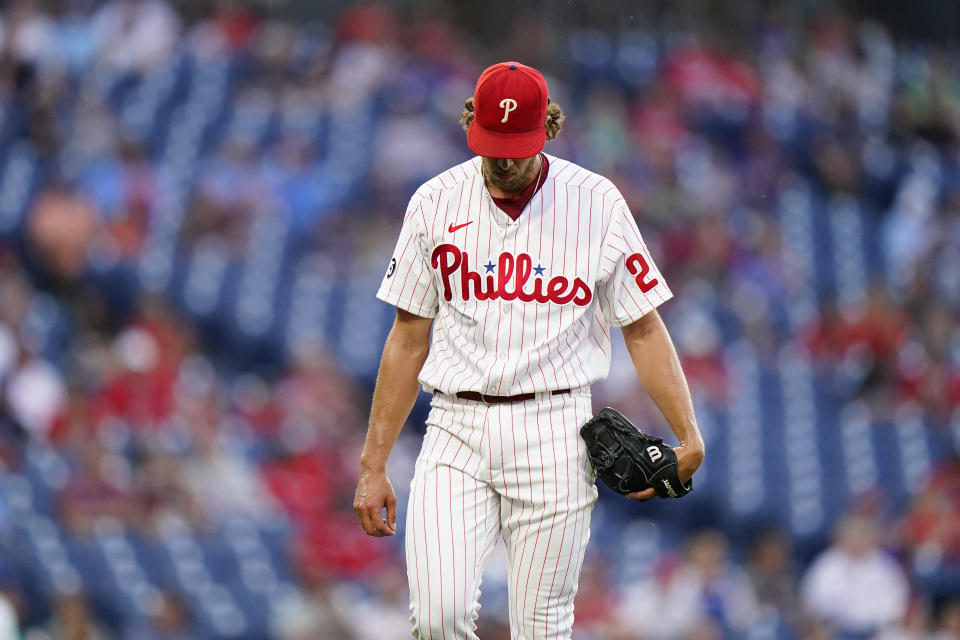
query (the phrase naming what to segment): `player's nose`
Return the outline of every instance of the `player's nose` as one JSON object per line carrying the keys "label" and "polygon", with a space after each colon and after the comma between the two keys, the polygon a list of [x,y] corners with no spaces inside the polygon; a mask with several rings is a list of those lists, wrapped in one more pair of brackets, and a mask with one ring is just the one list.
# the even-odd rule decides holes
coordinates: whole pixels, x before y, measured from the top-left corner
{"label": "player's nose", "polygon": [[514,163],[513,159],[509,158],[498,158],[497,161],[497,166],[498,170],[505,172],[509,171],[513,167]]}

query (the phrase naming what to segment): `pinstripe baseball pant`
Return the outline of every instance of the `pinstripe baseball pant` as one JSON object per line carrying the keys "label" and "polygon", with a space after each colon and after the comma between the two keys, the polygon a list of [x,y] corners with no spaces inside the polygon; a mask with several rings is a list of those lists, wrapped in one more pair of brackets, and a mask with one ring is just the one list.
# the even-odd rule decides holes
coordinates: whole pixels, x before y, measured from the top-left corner
{"label": "pinstripe baseball pant", "polygon": [[439,393],[435,394],[427,423],[427,430],[412,482],[406,521],[406,551],[414,637],[432,640],[478,640],[475,633],[483,568],[500,535],[505,543],[508,567],[511,635],[513,639],[570,639],[572,630],[574,602],[580,571],[590,532],[590,515],[597,496],[594,474],[578,429],[592,414],[589,388],[559,395],[539,394],[531,401],[491,406]]}

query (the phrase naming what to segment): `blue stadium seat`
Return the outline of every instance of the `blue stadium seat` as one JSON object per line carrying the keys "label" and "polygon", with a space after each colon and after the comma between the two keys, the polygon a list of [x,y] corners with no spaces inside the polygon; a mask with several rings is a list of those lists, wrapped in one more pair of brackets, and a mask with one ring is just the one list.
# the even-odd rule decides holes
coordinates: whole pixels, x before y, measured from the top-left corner
{"label": "blue stadium seat", "polygon": [[848,196],[837,196],[830,202],[829,223],[833,248],[832,262],[834,267],[836,292],[839,303],[847,307],[864,303],[868,289],[869,279],[866,251],[864,244],[865,232],[862,214],[856,200]]}
{"label": "blue stadium seat", "polygon": [[36,188],[40,171],[36,154],[32,144],[27,140],[19,140],[13,146],[0,160],[4,160],[0,174],[0,234],[7,235],[19,229],[30,199]]}
{"label": "blue stadium seat", "polygon": [[729,468],[729,504],[734,513],[747,515],[758,511],[767,499],[766,489],[769,484],[764,482],[763,452],[764,432],[759,386],[760,382],[760,368],[752,346],[743,340],[731,346],[727,354],[726,367],[728,378],[728,391],[727,404],[728,420],[727,447]]}

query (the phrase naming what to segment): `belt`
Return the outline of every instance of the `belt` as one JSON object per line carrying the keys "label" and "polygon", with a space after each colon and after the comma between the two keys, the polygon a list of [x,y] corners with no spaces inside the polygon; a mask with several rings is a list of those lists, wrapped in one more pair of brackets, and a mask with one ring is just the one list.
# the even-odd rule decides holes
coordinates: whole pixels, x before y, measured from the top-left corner
{"label": "belt", "polygon": [[[488,395],[473,391],[462,391],[455,394],[457,398],[480,402],[488,405],[521,402],[533,399],[538,395],[532,392],[509,396],[502,396]],[[572,390],[568,388],[551,391],[551,395],[558,395],[568,393]]]}

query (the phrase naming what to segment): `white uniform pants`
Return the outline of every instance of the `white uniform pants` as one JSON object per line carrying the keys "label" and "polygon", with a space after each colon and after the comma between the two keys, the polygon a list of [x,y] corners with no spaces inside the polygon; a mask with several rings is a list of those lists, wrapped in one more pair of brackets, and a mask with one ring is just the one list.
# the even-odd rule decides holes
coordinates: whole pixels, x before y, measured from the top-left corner
{"label": "white uniform pants", "polygon": [[406,520],[406,550],[414,637],[432,640],[475,640],[482,571],[499,535],[504,539],[508,566],[511,635],[513,639],[570,639],[572,630],[574,601],[581,567],[590,534],[590,515],[597,496],[594,473],[578,428],[593,415],[588,388],[561,395],[539,394],[534,400],[493,406],[436,393],[427,422],[427,430],[412,482]]}

